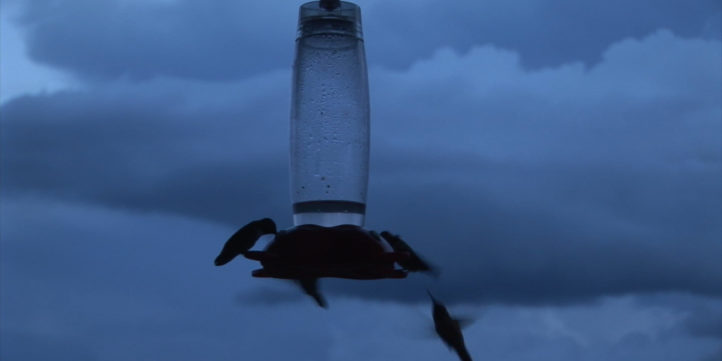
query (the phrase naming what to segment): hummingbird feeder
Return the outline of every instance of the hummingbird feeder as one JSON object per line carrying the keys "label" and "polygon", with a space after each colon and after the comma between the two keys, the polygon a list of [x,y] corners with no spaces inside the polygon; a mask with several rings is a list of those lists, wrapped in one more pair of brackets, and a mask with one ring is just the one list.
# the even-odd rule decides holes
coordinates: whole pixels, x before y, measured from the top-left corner
{"label": "hummingbird feeder", "polygon": [[[369,162],[369,93],[360,12],[360,8],[353,3],[334,0],[320,0],[306,3],[300,6],[293,73],[290,150],[290,180],[294,227],[278,232],[274,221],[266,218],[251,222],[240,229],[228,240],[214,263],[220,267],[242,253],[248,259],[259,261],[263,267],[252,272],[253,277],[268,277],[299,280],[310,289],[319,277],[358,279],[406,278],[407,271],[416,271],[419,267],[403,267],[414,255],[409,247],[399,248],[400,239],[364,229]],[[274,233],[274,238],[264,251],[250,251],[260,236]]]}

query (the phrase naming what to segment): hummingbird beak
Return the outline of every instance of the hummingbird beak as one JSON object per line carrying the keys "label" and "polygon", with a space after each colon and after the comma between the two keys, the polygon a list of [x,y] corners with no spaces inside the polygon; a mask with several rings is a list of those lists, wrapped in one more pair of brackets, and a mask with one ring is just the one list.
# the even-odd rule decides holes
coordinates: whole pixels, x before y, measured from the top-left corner
{"label": "hummingbird beak", "polygon": [[436,305],[437,301],[436,300],[428,289],[427,288],[427,293],[431,299],[433,303],[435,303]]}

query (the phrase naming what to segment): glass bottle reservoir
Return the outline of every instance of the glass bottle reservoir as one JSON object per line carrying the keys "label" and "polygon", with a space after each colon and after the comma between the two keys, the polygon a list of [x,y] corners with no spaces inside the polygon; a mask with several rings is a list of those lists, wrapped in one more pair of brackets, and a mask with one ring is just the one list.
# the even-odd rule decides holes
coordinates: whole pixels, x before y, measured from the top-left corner
{"label": "glass bottle reservoir", "polygon": [[343,2],[333,9],[321,7],[318,0],[301,5],[299,13],[299,24],[293,73],[291,117],[290,162],[290,182],[295,225],[314,224],[328,227],[343,224],[362,226],[364,221],[368,176],[369,148],[369,96],[364,47],[361,28],[360,8],[353,3]]}

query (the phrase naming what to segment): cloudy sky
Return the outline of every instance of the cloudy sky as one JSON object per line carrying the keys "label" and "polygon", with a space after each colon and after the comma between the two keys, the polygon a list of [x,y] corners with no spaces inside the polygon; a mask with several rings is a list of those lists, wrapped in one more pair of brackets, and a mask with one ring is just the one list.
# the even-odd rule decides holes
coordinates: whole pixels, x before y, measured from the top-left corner
{"label": "cloudy sky", "polygon": [[249,220],[272,216],[281,229],[292,226],[288,178],[288,150],[291,68],[299,1],[85,0],[3,0],[0,6],[0,185],[0,358],[5,361],[66,360],[456,360],[433,333],[427,287],[454,312],[477,319],[464,333],[474,360],[722,360],[722,4],[717,0],[500,1],[361,0],[371,93],[372,139],[367,228],[397,232],[442,270],[439,280],[414,274],[405,280],[373,281],[323,280],[321,285],[331,307],[323,311],[289,282],[249,277],[258,265],[242,258],[218,269],[211,263],[227,237]]}

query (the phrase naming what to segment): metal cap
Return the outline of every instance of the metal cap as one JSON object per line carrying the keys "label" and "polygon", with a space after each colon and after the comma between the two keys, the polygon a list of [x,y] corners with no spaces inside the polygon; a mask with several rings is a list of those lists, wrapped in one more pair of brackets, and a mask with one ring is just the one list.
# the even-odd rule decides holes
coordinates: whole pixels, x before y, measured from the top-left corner
{"label": "metal cap", "polygon": [[362,36],[361,14],[360,7],[353,3],[349,2],[334,0],[322,0],[320,1],[314,1],[303,4],[299,9],[298,38],[315,35],[329,34],[354,36],[362,40]]}

